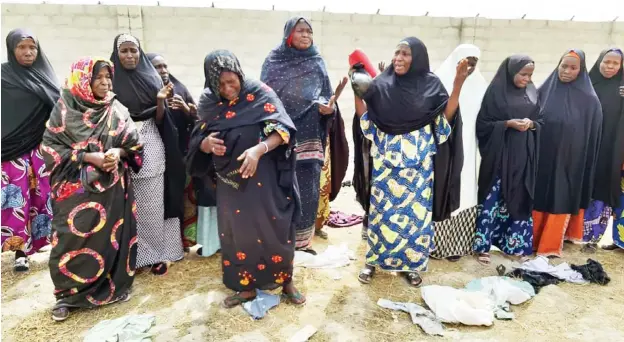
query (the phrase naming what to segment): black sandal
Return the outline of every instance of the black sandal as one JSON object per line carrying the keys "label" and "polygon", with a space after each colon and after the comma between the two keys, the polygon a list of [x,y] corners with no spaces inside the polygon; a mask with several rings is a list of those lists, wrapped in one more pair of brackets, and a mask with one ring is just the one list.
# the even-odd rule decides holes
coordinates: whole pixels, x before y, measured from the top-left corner
{"label": "black sandal", "polygon": [[461,258],[461,256],[452,256],[445,258],[450,262],[456,262],[460,260]]}
{"label": "black sandal", "polygon": [[594,254],[596,253],[598,248],[597,244],[593,243],[587,243],[589,244],[585,244],[581,249],[581,252],[588,254]]}
{"label": "black sandal", "polygon": [[69,309],[66,307],[59,307],[61,308],[56,308],[52,310],[52,319],[57,322],[60,322],[65,320],[69,317],[70,313]]}
{"label": "black sandal", "polygon": [[365,266],[360,272],[358,276],[358,280],[363,284],[370,284],[371,281],[375,273],[375,268],[371,266]]}
{"label": "black sandal", "polygon": [[410,286],[416,287],[417,288],[421,286],[423,281],[423,280],[417,272],[405,272],[404,275]]}
{"label": "black sandal", "polygon": [[160,264],[156,264],[151,267],[151,272],[155,275],[160,275],[158,276],[166,275],[168,272],[168,266],[165,264],[167,263],[158,263]]}
{"label": "black sandal", "polygon": [[319,230],[315,230],[315,236],[317,236],[322,239],[326,240],[328,239],[328,235],[327,232],[326,232],[321,229],[317,229]]}
{"label": "black sandal", "polygon": [[610,245],[603,246],[601,247],[603,250],[612,251],[619,249],[619,247],[618,246],[614,244],[610,244]]}

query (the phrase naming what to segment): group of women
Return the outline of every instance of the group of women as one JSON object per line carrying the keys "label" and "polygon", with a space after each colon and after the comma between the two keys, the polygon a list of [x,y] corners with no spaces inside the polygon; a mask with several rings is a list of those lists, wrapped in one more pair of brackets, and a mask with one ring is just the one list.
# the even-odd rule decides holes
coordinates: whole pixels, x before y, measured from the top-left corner
{"label": "group of women", "polygon": [[[282,288],[283,299],[298,306],[307,300],[295,287],[292,275],[295,249],[310,252],[312,236],[328,237],[321,229],[345,174],[348,159],[344,129],[337,102],[346,80],[333,91],[324,62],[314,42],[311,23],[299,16],[285,23],[283,40],[264,60],[260,81],[246,77],[235,54],[225,50],[213,51],[204,58],[204,89],[197,105],[181,82],[169,74],[166,59],[158,53],[145,54],[138,39],[126,33],[115,37],[111,58],[84,58],[74,63],[62,87],[34,34],[17,28],[7,35],[8,61],[2,65],[2,251],[15,251],[17,271],[28,270],[27,256],[50,242],[52,247],[49,264],[57,301],[52,311],[53,320],[64,321],[75,308],[89,308],[129,299],[135,273],[146,269],[157,275],[165,274],[171,262],[183,259],[184,249],[199,242],[202,257],[221,251],[224,286],[236,292],[222,302],[228,308],[255,299],[256,291]],[[624,191],[620,186],[624,156],[624,124],[621,49],[605,50],[589,73],[585,68],[585,54],[579,50],[566,51],[555,71],[538,90],[530,80],[536,65],[529,56],[514,55],[504,60],[489,86],[479,72],[480,49],[471,45],[460,45],[435,73],[431,73],[426,45],[412,36],[397,44],[391,64],[375,77],[352,78],[356,117],[356,172],[358,199],[368,211],[365,236],[370,248],[358,280],[369,284],[377,268],[402,273],[410,285],[419,287],[430,256],[454,260],[473,251],[487,264],[491,245],[510,255],[560,255],[564,238],[588,242],[587,251],[597,248],[611,214],[615,213],[614,245],[624,249]],[[350,76],[370,69],[360,63],[351,66]]]}

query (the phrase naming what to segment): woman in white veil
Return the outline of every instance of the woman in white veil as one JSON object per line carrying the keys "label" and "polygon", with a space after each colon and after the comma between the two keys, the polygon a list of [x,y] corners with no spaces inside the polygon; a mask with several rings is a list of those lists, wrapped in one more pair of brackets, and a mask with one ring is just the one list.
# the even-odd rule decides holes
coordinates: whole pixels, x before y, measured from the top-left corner
{"label": "woman in white veil", "polygon": [[452,52],[435,72],[442,82],[447,91],[451,93],[458,63],[463,59],[468,59],[470,67],[469,75],[462,88],[459,99],[459,106],[461,111],[463,123],[463,136],[464,162],[461,175],[461,184],[460,205],[450,218],[441,222],[435,222],[435,231],[434,240],[436,248],[430,255],[435,258],[446,258],[451,261],[457,261],[460,257],[471,253],[475,233],[476,219],[478,167],[480,158],[478,150],[475,126],[477,117],[488,83],[479,71],[478,62],[481,52],[477,46],[470,44],[461,44]]}

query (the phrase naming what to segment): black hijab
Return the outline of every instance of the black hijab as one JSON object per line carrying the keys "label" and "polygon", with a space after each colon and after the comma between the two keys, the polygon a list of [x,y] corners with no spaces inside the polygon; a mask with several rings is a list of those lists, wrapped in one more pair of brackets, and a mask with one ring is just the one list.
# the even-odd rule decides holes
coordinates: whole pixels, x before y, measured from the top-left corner
{"label": "black hijab", "polygon": [[557,67],[538,90],[541,112],[544,122],[540,136],[539,157],[534,206],[537,211],[555,214],[577,214],[580,209],[585,209],[589,204],[593,190],[596,163],[601,135],[602,113],[600,102],[593,88],[587,71],[584,51],[575,49],[567,52],[560,60],[558,66],[566,55],[577,55],[580,60],[580,71],[577,78],[572,82],[564,83],[559,80]]}
{"label": "black hijab", "polygon": [[[129,110],[131,117],[134,121],[142,121],[155,118],[157,107],[157,94],[163,86],[162,80],[142,49],[138,39],[128,34],[119,34],[114,41],[114,48],[110,59],[116,67],[113,83],[113,90],[117,95],[117,99]],[[183,198],[186,176],[183,165],[184,159],[183,152],[179,145],[179,136],[173,116],[165,103],[165,115],[162,123],[156,123],[165,148],[165,172],[164,176],[165,182],[164,196],[165,206],[165,219],[172,218],[183,218]],[[134,70],[128,70],[123,67],[119,57],[119,46],[125,42],[133,42],[139,50],[139,62]]]}
{"label": "black hijab", "polygon": [[[7,56],[8,62],[1,64],[1,110],[2,114],[1,127],[1,158],[3,162],[12,160],[34,149],[41,141],[45,128],[45,124],[49,117],[51,111],[60,96],[59,83],[52,67],[40,45],[35,35],[24,29],[15,29],[10,31],[6,38]],[[26,67],[19,64],[14,53],[15,49],[20,42],[30,37],[37,46],[38,54],[32,66]]]}
{"label": "black hijab", "polygon": [[[186,114],[182,109],[176,110],[170,109],[179,135],[179,145],[184,154],[186,154],[188,144],[195,119],[195,116]],[[175,95],[180,95],[186,104],[196,104],[191,94],[185,85],[181,82],[173,75],[169,72],[169,80],[173,85],[173,91]],[[152,53],[146,53],[147,56],[151,63],[156,57],[160,57],[164,58],[162,54]]]}
{"label": "black hijab", "polygon": [[[113,52],[110,59],[116,67],[113,83],[113,89],[116,94],[119,101],[127,107],[134,121],[143,121],[155,117],[156,113],[157,100],[156,96],[163,86],[163,83],[161,78],[142,49],[138,39],[128,34],[120,34],[115,38]],[[119,47],[126,42],[130,42],[135,44],[139,50],[139,60],[135,69],[129,70],[123,67],[119,57]]]}
{"label": "black hijab", "polygon": [[[477,118],[476,129],[480,153],[482,158],[479,173],[478,202],[483,203],[490,192],[497,177],[501,178],[502,194],[512,218],[518,220],[529,219],[532,213],[535,182],[538,158],[539,135],[541,128],[537,90],[533,83],[522,89],[515,86],[514,77],[525,66],[534,62],[529,56],[519,55],[514,55],[505,59],[501,64],[491,83],[487,89]],[[530,118],[535,124],[535,129],[523,132],[506,127],[506,120]]]}
{"label": "black hijab", "polygon": [[602,52],[589,73],[592,84],[600,101],[603,114],[602,136],[596,169],[595,185],[592,198],[603,202],[612,207],[620,207],[621,181],[621,170],[624,163],[624,98],[619,95],[619,87],[624,85],[624,66],[621,65],[617,74],[607,80],[600,72],[600,65],[606,54],[610,52],[618,52],[622,57],[622,50],[611,48]]}
{"label": "black hijab", "polygon": [[[191,138],[187,160],[187,167],[188,173],[195,177],[201,178],[206,187],[215,189],[217,171],[230,177],[237,177],[236,182],[244,186],[248,183],[249,179],[242,179],[237,172],[231,172],[240,169],[240,162],[236,160],[239,154],[233,153],[236,146],[227,146],[228,150],[225,155],[220,157],[204,153],[200,150],[201,141],[211,132],[219,132],[219,137],[225,141],[232,140],[234,145],[257,144],[258,136],[254,134],[242,135],[238,133],[236,138],[230,139],[226,138],[229,131],[234,129],[262,124],[267,121],[277,121],[289,130],[290,138],[288,145],[280,145],[270,153],[276,157],[276,163],[278,170],[278,178],[274,186],[289,189],[293,191],[297,205],[296,212],[300,213],[300,202],[295,174],[296,155],[294,151],[296,130],[292,120],[275,92],[265,84],[259,81],[246,78],[236,56],[228,50],[216,50],[206,56],[204,63],[205,88],[199,100],[198,113],[200,119],[195,125]],[[225,71],[236,73],[241,81],[241,89],[237,100],[229,101],[221,96],[219,90],[219,76]]]}
{"label": "black hijab", "polygon": [[375,78],[363,98],[366,102],[368,110],[368,116],[380,130],[388,134],[399,135],[415,131],[432,123],[445,107],[448,100],[448,95],[441,81],[430,70],[429,59],[427,49],[423,42],[412,36],[401,41],[399,45],[409,45],[412,56],[410,68],[406,74],[400,76],[395,73],[393,64],[391,65]]}

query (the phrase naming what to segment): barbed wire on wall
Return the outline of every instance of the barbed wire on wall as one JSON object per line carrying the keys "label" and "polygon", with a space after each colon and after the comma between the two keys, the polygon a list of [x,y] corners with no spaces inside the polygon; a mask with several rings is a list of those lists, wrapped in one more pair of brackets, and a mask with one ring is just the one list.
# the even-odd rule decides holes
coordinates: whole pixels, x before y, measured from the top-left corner
{"label": "barbed wire on wall", "polygon": [[23,3],[89,5],[128,5],[178,7],[207,7],[227,9],[265,10],[288,11],[314,11],[334,13],[384,15],[394,15],[475,18],[504,19],[532,19],[570,21],[592,21],[609,22],[624,21],[624,1],[618,0],[603,0],[602,6],[598,9],[590,7],[579,13],[572,13],[567,8],[565,0],[525,0],[521,9],[510,8],[500,1],[490,0],[477,0],[470,2],[459,0],[426,0],[422,1],[404,0],[394,0],[384,4],[381,0],[359,0],[355,2],[347,0],[336,0],[330,4],[325,0],[308,0],[304,2],[297,2],[290,0],[158,0],[23,0],[5,1],[1,2]]}

